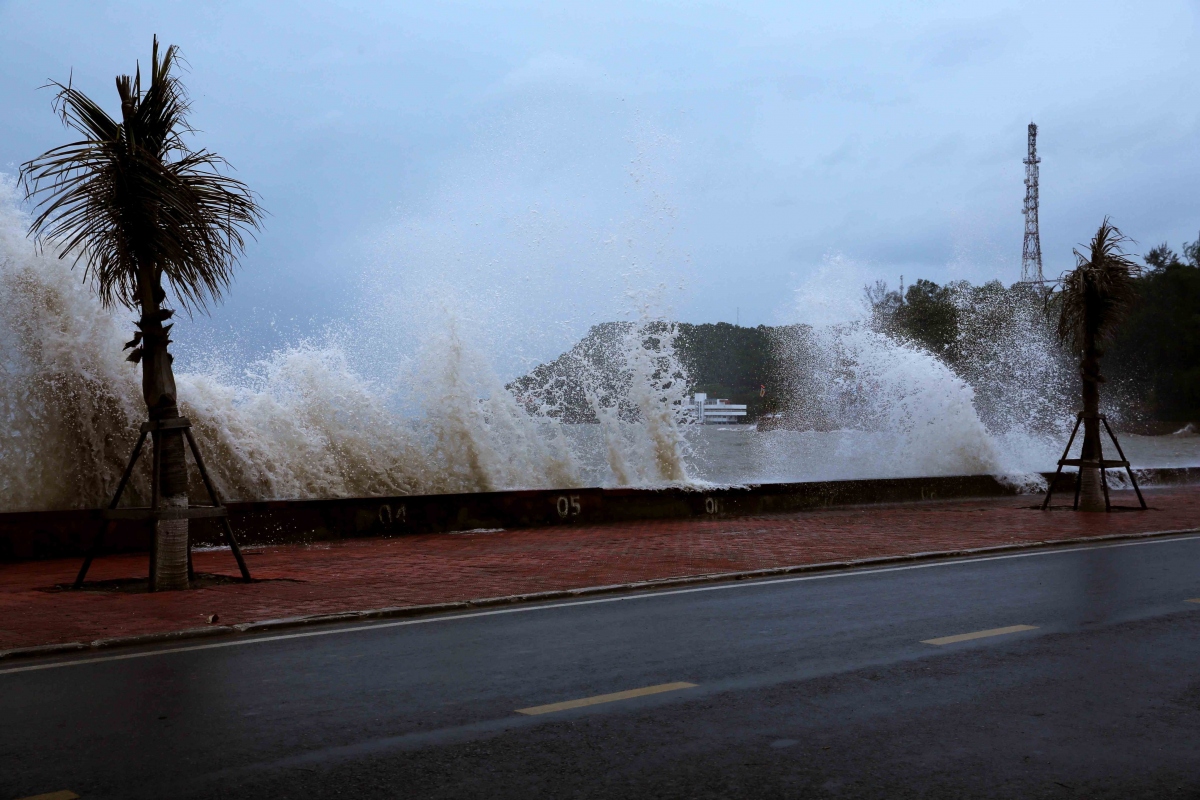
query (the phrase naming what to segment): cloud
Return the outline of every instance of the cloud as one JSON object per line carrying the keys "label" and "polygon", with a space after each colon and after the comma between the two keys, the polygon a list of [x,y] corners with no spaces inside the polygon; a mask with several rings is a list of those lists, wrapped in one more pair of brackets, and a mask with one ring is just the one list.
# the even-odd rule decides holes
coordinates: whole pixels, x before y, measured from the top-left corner
{"label": "cloud", "polygon": [[[1082,15],[1073,6],[992,0],[924,3],[787,4],[763,2],[570,4],[535,8],[513,1],[440,4],[305,3],[282,15],[276,5],[253,1],[205,6],[126,0],[120,13],[94,2],[4,3],[0,1],[0,165],[17,164],[67,139],[38,84],[69,75],[113,109],[112,76],[145,58],[151,33],[166,33],[188,56],[198,142],[228,157],[273,213],[262,237],[251,247],[234,294],[212,324],[235,328],[256,314],[317,323],[352,312],[354,278],[395,208],[417,227],[395,252],[427,258],[444,230],[464,238],[478,264],[516,263],[532,241],[546,281],[575,280],[565,291],[583,318],[613,311],[612,297],[579,291],[590,272],[622,269],[590,243],[627,229],[653,255],[661,238],[674,242],[659,259],[687,272],[690,295],[679,311],[690,320],[770,320],[783,297],[813,274],[836,286],[824,253],[839,253],[854,268],[889,276],[1016,280],[1019,263],[1025,125],[1032,119],[1041,126],[1043,247],[1049,273],[1109,213],[1139,242],[1192,240],[1200,219],[1193,187],[1200,181],[1200,39],[1196,9],[1184,0],[1162,0],[1150,6],[1098,0]],[[646,203],[641,175],[651,175],[670,203]],[[646,130],[673,141],[670,155],[638,144]],[[852,308],[862,287],[848,286]],[[812,307],[829,305],[809,291]]]}
{"label": "cloud", "polygon": [[779,312],[780,320],[786,323],[798,322],[816,326],[843,323],[859,319],[864,315],[865,308],[863,298],[864,287],[876,280],[876,275],[863,265],[840,254],[832,254],[825,257],[821,264],[810,270],[798,288],[794,290],[790,308],[786,307]]}
{"label": "cloud", "polygon": [[586,60],[553,52],[543,52],[529,59],[521,66],[505,75],[502,82],[508,88],[522,88],[532,86],[550,86],[580,88],[595,91],[615,91],[615,84],[601,67]]}

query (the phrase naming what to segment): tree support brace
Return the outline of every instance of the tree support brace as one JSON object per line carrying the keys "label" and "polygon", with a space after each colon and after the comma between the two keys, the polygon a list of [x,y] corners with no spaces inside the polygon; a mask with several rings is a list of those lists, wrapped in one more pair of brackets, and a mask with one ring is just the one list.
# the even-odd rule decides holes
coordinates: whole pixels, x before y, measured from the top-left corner
{"label": "tree support brace", "polygon": [[1078,413],[1075,424],[1054,476],[1050,481],[1041,509],[1045,510],[1049,509],[1052,494],[1058,478],[1064,466],[1075,466],[1077,470],[1074,495],[1073,510],[1078,510],[1082,480],[1082,469],[1087,468],[1098,468],[1101,472],[1101,484],[1104,494],[1106,512],[1112,510],[1106,476],[1106,469],[1124,468],[1136,493],[1142,510],[1148,508],[1129,463],[1105,415],[1098,415],[1121,459],[1116,461],[1104,459],[1101,441],[1096,442],[1099,455],[1099,459],[1068,459],[1071,446],[1085,417],[1084,413]]}
{"label": "tree support brace", "polygon": [[[159,520],[215,517],[220,519],[224,536],[230,547],[245,583],[252,580],[229,521],[227,508],[223,505],[206,469],[196,442],[191,431],[191,423],[187,418],[177,417],[158,421],[152,420],[141,425],[140,435],[111,502],[102,515],[105,522],[90,549],[73,585],[74,589],[80,589],[95,557],[99,554],[105,537],[113,528],[116,520],[125,519],[153,522]],[[147,436],[153,432],[168,429],[182,429],[211,502],[211,506],[193,506],[186,508],[163,509],[159,507],[160,495],[159,479],[162,457],[162,442],[160,437],[153,436],[151,496],[151,507],[117,507],[131,476]],[[157,542],[156,531],[151,530],[149,590],[154,591]],[[193,578],[190,534],[189,530],[188,553],[188,578]]]}

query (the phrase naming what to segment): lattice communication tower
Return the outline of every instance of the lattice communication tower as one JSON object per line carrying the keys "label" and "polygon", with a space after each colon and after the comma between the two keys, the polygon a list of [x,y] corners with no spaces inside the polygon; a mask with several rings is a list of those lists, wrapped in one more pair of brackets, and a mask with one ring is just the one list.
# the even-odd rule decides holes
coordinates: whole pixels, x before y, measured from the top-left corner
{"label": "lattice communication tower", "polygon": [[1037,126],[1031,122],[1028,127],[1028,154],[1024,162],[1026,166],[1024,213],[1025,223],[1021,281],[1027,283],[1043,284],[1044,280],[1038,217],[1039,188],[1038,184],[1040,159],[1037,155],[1036,148]]}

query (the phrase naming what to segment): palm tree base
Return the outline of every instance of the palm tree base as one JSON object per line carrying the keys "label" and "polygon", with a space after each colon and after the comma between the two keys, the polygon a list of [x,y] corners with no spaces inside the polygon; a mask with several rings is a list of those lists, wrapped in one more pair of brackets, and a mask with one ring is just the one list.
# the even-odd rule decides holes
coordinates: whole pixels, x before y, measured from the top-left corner
{"label": "palm tree base", "polygon": [[[228,514],[208,474],[188,420],[182,416],[164,420],[152,420],[141,425],[141,433],[109,507],[103,513],[105,524],[93,542],[73,585],[75,589],[81,589],[91,564],[101,550],[106,535],[112,531],[117,520],[139,520],[153,524],[149,590],[190,588],[191,566],[188,522],[189,518],[210,517],[217,519],[245,582],[252,580],[229,521]],[[156,482],[152,483],[151,507],[119,508],[120,501],[150,433],[169,429],[181,429],[211,502],[207,507],[190,505],[186,494],[158,496]],[[158,466],[162,459],[162,436],[153,436],[153,463]]]}
{"label": "palm tree base", "polygon": [[1139,501],[1140,509],[1144,510],[1148,508],[1129,463],[1112,428],[1102,413],[1090,418],[1098,419],[1118,452],[1121,460],[1106,460],[1097,441],[1097,458],[1067,458],[1086,414],[1080,412],[1054,474],[1048,481],[1047,489],[1041,509],[1049,509],[1052,496],[1064,466],[1074,466],[1078,471],[1076,476],[1074,509],[1085,511],[1108,511],[1112,509],[1108,491],[1105,470],[1124,468]]}
{"label": "palm tree base", "polygon": [[1088,512],[1107,512],[1109,506],[1099,469],[1093,468],[1082,468],[1080,477],[1079,498],[1076,510]]}
{"label": "palm tree base", "polygon": [[[189,560],[189,526],[187,518],[160,520],[155,524],[153,558],[154,563],[151,572],[151,591],[182,590],[190,587],[187,564]],[[188,499],[187,494],[161,498],[160,506],[164,511],[176,509],[184,510],[188,508]]]}

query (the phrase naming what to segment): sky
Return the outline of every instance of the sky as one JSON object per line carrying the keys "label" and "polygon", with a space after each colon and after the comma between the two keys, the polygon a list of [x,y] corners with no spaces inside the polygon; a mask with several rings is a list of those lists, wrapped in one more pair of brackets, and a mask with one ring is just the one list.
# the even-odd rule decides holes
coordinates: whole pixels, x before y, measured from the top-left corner
{"label": "sky", "polygon": [[212,340],[273,346],[357,319],[393,319],[419,340],[419,319],[455,313],[503,331],[494,341],[532,358],[554,355],[593,322],[641,313],[647,308],[691,322],[827,322],[856,313],[866,281],[1019,279],[1026,124],[1040,125],[1042,245],[1048,277],[1072,265],[1072,251],[1108,214],[1142,252],[1165,240],[1177,249],[1200,231],[1198,10],[1196,2],[882,2],[494,3],[0,2],[0,172],[15,174],[21,162],[69,139],[52,112],[46,81],[68,79],[116,112],[113,77],[148,59],[152,34],[182,48],[197,144],[224,155],[269,211],[264,230],[249,248],[231,295],[210,317],[190,323]]}

